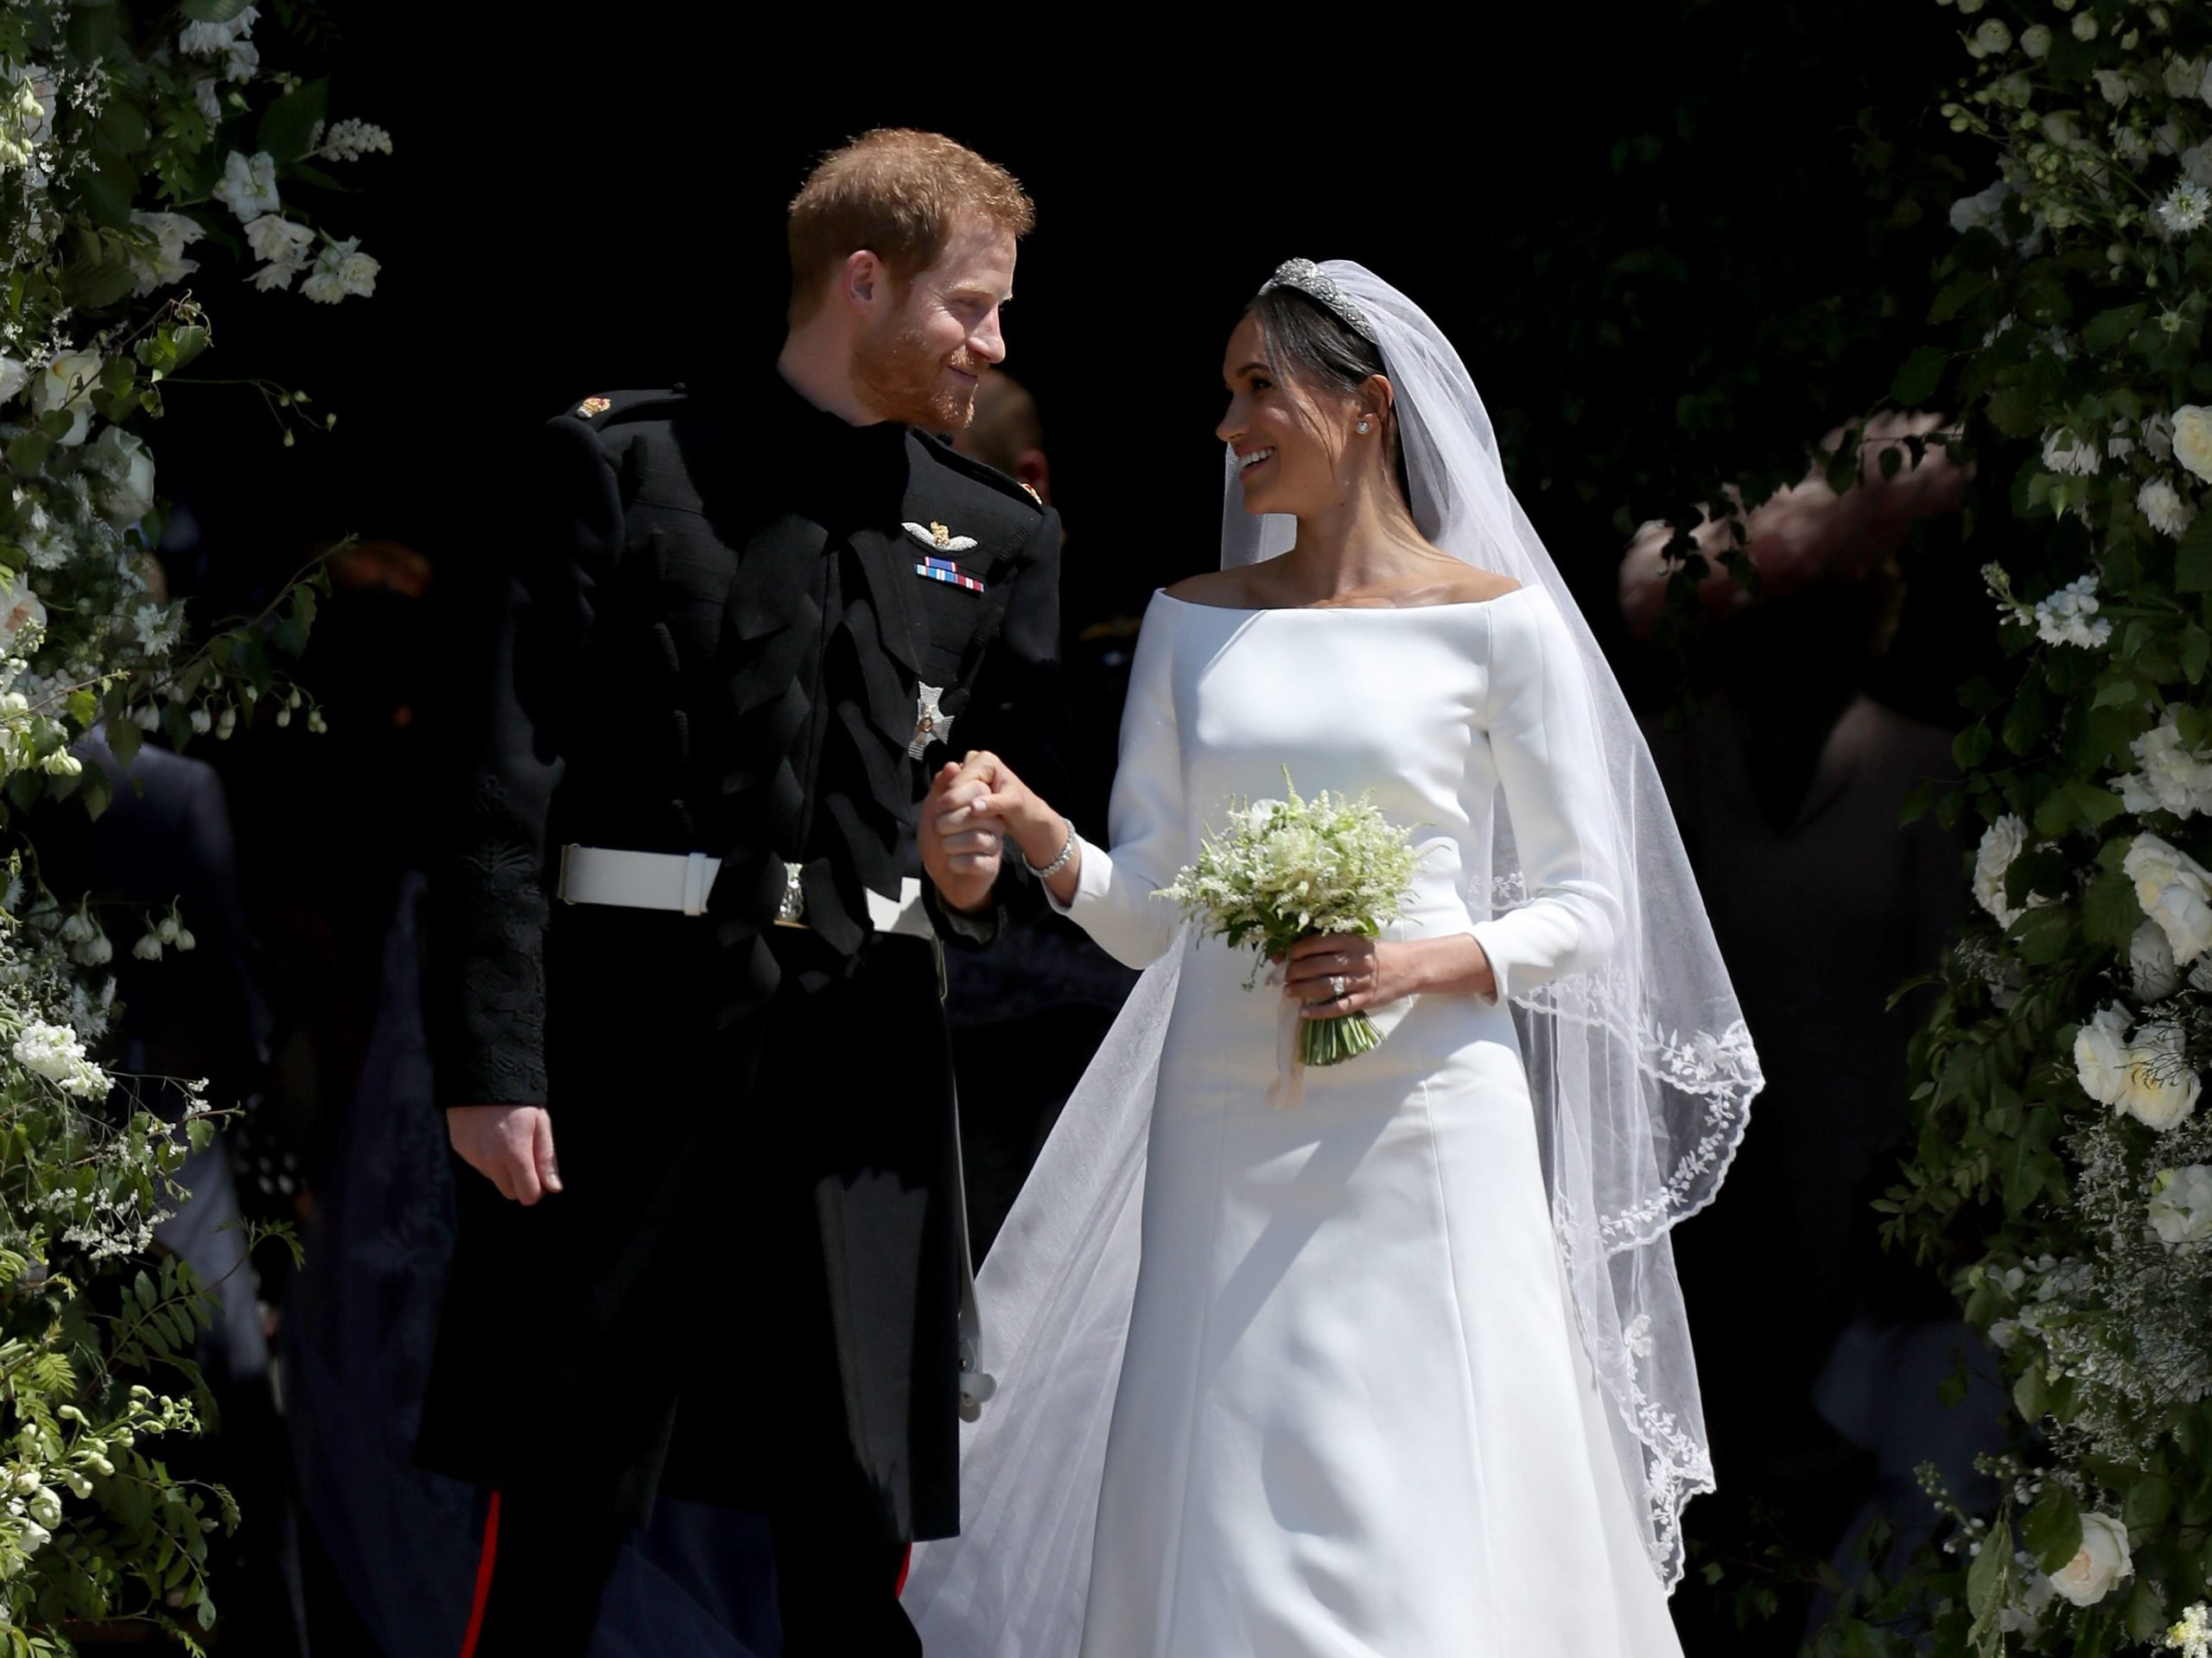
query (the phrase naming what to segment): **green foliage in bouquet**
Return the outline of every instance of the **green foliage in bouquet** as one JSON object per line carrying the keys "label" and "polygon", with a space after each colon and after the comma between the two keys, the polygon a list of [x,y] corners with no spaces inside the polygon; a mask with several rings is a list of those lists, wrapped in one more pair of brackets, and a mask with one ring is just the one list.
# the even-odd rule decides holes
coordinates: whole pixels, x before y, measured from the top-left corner
{"label": "green foliage in bouquet", "polygon": [[[1255,949],[1258,956],[1246,988],[1254,988],[1262,962],[1279,958],[1300,939],[1319,935],[1375,937],[1397,915],[1412,890],[1419,861],[1403,830],[1391,824],[1366,792],[1356,797],[1323,791],[1309,800],[1299,796],[1285,768],[1286,798],[1235,803],[1228,810],[1229,829],[1204,835],[1197,860],[1156,895],[1172,899],[1205,935],[1224,937],[1232,949]],[[1300,1061],[1307,1065],[1331,1065],[1373,1050],[1382,1039],[1364,1011],[1327,1019],[1303,1021],[1300,1035]]]}
{"label": "green foliage in bouquet", "polygon": [[1989,142],[1997,179],[1951,210],[1958,240],[1941,265],[1930,321],[1942,335],[1903,364],[1891,396],[1957,412],[1954,454],[1998,476],[2012,512],[1967,526],[1989,545],[1985,572],[2008,668],[1962,688],[1961,786],[1916,807],[1983,826],[1973,879],[1978,913],[1942,967],[1939,1002],[1913,1047],[1918,1137],[1884,1207],[1886,1236],[1943,1271],[2004,1367],[2016,1440],[1983,1460],[2001,1496],[1994,1513],[1969,1514],[1940,1489],[1937,1538],[1901,1566],[1882,1546],[1812,1648],[1818,1654],[2105,1653],[2189,1642],[2212,1572],[2212,1122],[2197,1115],[2200,1072],[2212,1052],[2212,364],[2202,356],[2212,271],[2212,20],[2205,6],[2130,0],[1956,1],[1961,41],[1974,67],[1943,111],[1955,130]]}
{"label": "green foliage in bouquet", "polygon": [[[120,918],[46,889],[31,835],[84,834],[86,819],[110,806],[108,773],[77,752],[100,740],[126,765],[149,736],[181,749],[200,735],[225,740],[258,710],[320,730],[322,717],[283,665],[303,648],[323,581],[313,569],[251,620],[199,627],[166,595],[150,557],[163,521],[150,448],[137,429],[158,417],[212,342],[209,314],[184,283],[196,272],[331,305],[372,292],[378,267],[356,245],[315,228],[295,198],[340,188],[334,169],[391,147],[387,135],[359,121],[328,122],[328,86],[262,64],[258,10],[238,0],[189,0],[177,8],[96,0],[12,0],[0,16],[0,1654],[65,1654],[83,1621],[134,1620],[160,1625],[190,1651],[215,1618],[206,1574],[208,1533],[238,1520],[226,1493],[174,1477],[154,1453],[159,1436],[194,1432],[207,1404],[190,1354],[211,1304],[188,1265],[156,1253],[153,1228],[185,1197],[175,1179],[188,1152],[210,1142],[216,1115],[188,1079],[161,1081],[182,1113],[148,1109],[143,1080],[112,1076],[94,1057],[115,1013],[110,930],[120,918],[139,931],[132,954],[148,961],[194,947],[188,918],[174,911]],[[246,405],[289,443],[309,422],[305,395],[253,381]],[[277,3],[274,21],[305,30],[324,27],[308,4]]]}

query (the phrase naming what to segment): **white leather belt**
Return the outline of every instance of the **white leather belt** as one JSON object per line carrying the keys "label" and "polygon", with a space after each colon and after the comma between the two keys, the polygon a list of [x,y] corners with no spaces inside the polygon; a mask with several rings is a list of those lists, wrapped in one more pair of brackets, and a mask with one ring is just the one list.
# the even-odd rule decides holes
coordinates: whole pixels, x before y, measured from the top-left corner
{"label": "white leather belt", "polygon": [[[559,894],[563,902],[678,912],[690,917],[702,914],[721,861],[702,854],[677,854],[593,848],[570,844],[563,846]],[[905,878],[895,900],[869,889],[865,893],[870,924],[876,933],[933,938],[936,931],[923,902],[921,881]],[[798,865],[786,866],[791,881],[779,924],[805,927],[797,879]]]}

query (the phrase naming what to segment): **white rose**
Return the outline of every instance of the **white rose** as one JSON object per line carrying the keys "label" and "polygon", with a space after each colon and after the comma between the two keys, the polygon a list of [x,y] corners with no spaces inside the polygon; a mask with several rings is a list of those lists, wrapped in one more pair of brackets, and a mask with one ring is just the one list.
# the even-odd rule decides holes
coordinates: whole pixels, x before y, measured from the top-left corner
{"label": "white rose", "polygon": [[2023,30],[2019,37],[2019,45],[2024,53],[2031,60],[2040,60],[2047,57],[2052,42],[2052,32],[2048,26],[2038,23],[2031,26]]}
{"label": "white rose", "polygon": [[2082,1515],[2082,1541],[2074,1559],[2050,1578],[2055,1591],[2076,1606],[2088,1606],[2102,1600],[2116,1584],[2133,1573],[2126,1528],[2117,1521],[2102,1514],[2089,1512]]}
{"label": "white rose", "polygon": [[2174,410],[2171,418],[2171,443],[2173,457],[2200,479],[2212,482],[2212,410],[2200,405],[2188,404]]}
{"label": "white rose", "polygon": [[73,415],[73,425],[59,441],[67,447],[84,442],[92,416],[91,397],[104,360],[97,351],[86,350],[60,353],[49,361],[32,383],[29,396],[32,410],[41,416],[58,409],[67,409]]}
{"label": "white rose", "polygon": [[293,260],[315,238],[312,228],[270,213],[248,222],[245,226],[245,239],[256,257],[267,263]]}
{"label": "white rose", "polygon": [[2133,992],[2139,1003],[2156,1002],[2171,995],[2179,984],[2179,973],[2169,943],[2158,924],[2146,919],[2131,938],[2129,956]]}
{"label": "white rose", "polygon": [[102,512],[112,523],[124,526],[142,519],[153,506],[155,467],[151,454],[139,437],[110,424],[86,451],[86,466],[99,480],[95,492]]}
{"label": "white rose", "polygon": [[2160,475],[2145,481],[2137,493],[2137,505],[2155,530],[2177,538],[2186,531],[2196,515],[2196,509],[2167,478]]}
{"label": "white rose", "polygon": [[1977,851],[1972,888],[1978,903],[2004,927],[2009,927],[2021,912],[2006,905],[2005,896],[2005,876],[2009,867],[2026,844],[2026,825],[2018,816],[2008,813],[2000,816],[1986,829]]}
{"label": "white rose", "polygon": [[2160,1172],[2145,1215],[2152,1229],[2164,1243],[2171,1246],[2212,1237],[2212,1166],[2195,1165]]}
{"label": "white rose", "polygon": [[2077,1078],[2086,1095],[2101,1105],[2116,1106],[2126,1085],[2129,1060],[2126,1034],[2129,1018],[2125,1009],[2115,1004],[2101,1010],[2078,1029],[2074,1051]]}
{"label": "white rose", "polygon": [[2126,1083],[2114,1109],[2164,1134],[2193,1115],[2201,1092],[2201,1078],[2187,1066],[2183,1032],[2177,1023],[2159,1020],[2139,1028],[2129,1044]]}
{"label": "white rose", "polygon": [[45,607],[20,574],[12,578],[13,588],[0,592],[0,651],[12,651],[19,636],[29,626],[45,627],[48,619]]}
{"label": "white rose", "polygon": [[276,186],[274,158],[267,152],[259,152],[251,157],[234,150],[226,156],[224,177],[212,193],[246,224],[263,215],[275,213],[281,205]]}
{"label": "white rose", "polygon": [[2166,933],[2177,963],[2187,965],[2212,946],[2212,877],[2193,860],[2158,837],[2146,833],[2136,835],[2124,861],[2123,870],[2135,883],[2139,903],[2146,915],[2158,923]]}

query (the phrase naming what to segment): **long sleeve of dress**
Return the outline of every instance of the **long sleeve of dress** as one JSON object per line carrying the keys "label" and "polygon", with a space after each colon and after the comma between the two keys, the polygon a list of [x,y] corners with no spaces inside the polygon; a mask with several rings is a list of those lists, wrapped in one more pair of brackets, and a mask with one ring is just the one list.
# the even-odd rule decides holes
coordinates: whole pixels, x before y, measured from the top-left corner
{"label": "long sleeve of dress", "polygon": [[1592,707],[1575,645],[1549,596],[1537,592],[1485,605],[1491,625],[1490,679],[1484,717],[1527,892],[1526,904],[1471,929],[1491,962],[1500,998],[1523,993],[1562,975],[1594,967],[1609,956],[1622,932],[1614,800],[1601,771]]}
{"label": "long sleeve of dress", "polygon": [[1173,880],[1190,855],[1180,747],[1173,686],[1174,606],[1155,597],[1147,614],[1135,650],[1120,738],[1118,767],[1108,814],[1112,851],[1084,837],[1077,889],[1071,904],[1053,906],[1081,925],[1107,952],[1127,966],[1143,969],[1166,953],[1179,930],[1175,905],[1153,894]]}

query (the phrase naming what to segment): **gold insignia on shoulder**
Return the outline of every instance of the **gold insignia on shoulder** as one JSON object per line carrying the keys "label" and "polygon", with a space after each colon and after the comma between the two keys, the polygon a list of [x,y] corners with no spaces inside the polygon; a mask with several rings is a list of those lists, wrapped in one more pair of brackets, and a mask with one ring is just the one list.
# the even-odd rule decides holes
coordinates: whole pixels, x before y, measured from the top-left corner
{"label": "gold insignia on shoulder", "polygon": [[583,399],[575,410],[578,416],[588,418],[605,411],[611,407],[611,399],[602,396],[593,396]]}

